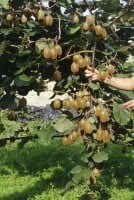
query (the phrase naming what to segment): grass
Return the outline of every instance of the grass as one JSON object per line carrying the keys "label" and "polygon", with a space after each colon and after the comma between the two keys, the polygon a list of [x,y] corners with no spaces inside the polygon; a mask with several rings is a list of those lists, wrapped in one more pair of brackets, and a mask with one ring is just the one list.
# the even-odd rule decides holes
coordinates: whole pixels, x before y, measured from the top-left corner
{"label": "grass", "polygon": [[[55,139],[45,144],[39,141],[35,143],[29,142],[25,145],[23,149],[17,151],[16,144],[11,145],[4,148],[0,148],[0,200],[83,200],[88,198],[84,197],[85,190],[87,189],[87,185],[83,183],[83,184],[76,186],[67,192],[63,195],[62,193],[66,184],[71,178],[69,172],[74,166],[80,162],[80,158],[82,149],[79,142],[71,146],[66,148],[61,146],[59,140]],[[121,149],[119,145],[111,145],[109,150],[110,158],[104,166],[104,170],[101,177],[100,177],[96,186],[96,197],[93,199],[108,200],[134,200],[134,187],[133,183],[134,177],[134,167],[133,163],[134,155],[134,150],[129,148],[125,154],[121,154]]]}

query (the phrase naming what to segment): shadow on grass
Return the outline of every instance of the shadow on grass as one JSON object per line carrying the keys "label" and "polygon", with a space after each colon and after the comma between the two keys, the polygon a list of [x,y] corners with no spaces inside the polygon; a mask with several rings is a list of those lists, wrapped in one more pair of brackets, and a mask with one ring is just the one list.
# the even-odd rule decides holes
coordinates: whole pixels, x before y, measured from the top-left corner
{"label": "shadow on grass", "polygon": [[[3,165],[3,171],[1,171],[1,174],[5,175],[9,173],[4,170],[4,166],[8,167],[14,171],[17,171],[20,176],[27,175],[36,176],[40,177],[36,183],[32,186],[25,189],[20,192],[15,192],[8,196],[4,197],[4,200],[25,200],[41,193],[49,188],[51,183],[57,188],[63,188],[68,181],[69,180],[68,173],[75,165],[80,163],[81,150],[80,145],[73,145],[67,148],[60,146],[59,142],[55,141],[51,141],[53,142],[48,145],[44,145],[39,143],[27,145],[21,150],[17,151],[16,148],[7,148],[0,152],[0,156],[1,162],[0,167],[1,169]],[[116,145],[111,145],[109,152],[110,156],[109,161],[107,161],[104,167],[104,172],[103,170],[101,181],[104,188],[113,186],[118,186],[118,188],[129,188],[129,190],[134,190],[133,182],[134,178],[134,172],[133,174],[134,169],[132,153],[133,153],[132,149],[128,150],[127,154],[121,154],[121,148]],[[53,167],[53,171],[50,177],[44,177],[42,174],[52,169]]]}
{"label": "shadow on grass", "polygon": [[[62,171],[62,174],[60,170],[55,170],[55,174],[53,174],[50,178],[46,178],[46,179],[42,177],[40,177],[40,179],[32,186],[26,187],[28,188],[21,190],[23,191],[16,191],[11,194],[8,194],[1,199],[2,200],[26,200],[30,198],[30,199],[35,197],[36,195],[40,195],[43,194],[41,193],[46,191],[50,188],[51,191],[51,183],[52,183],[56,186],[54,187],[58,187],[60,186],[61,188],[61,181],[62,183],[63,185],[62,178],[64,175],[64,180],[66,176],[65,176]],[[46,200],[48,200],[47,198]]]}
{"label": "shadow on grass", "polygon": [[134,186],[133,182],[134,178],[134,149],[128,147],[126,153],[122,153],[122,149],[121,145],[116,144],[113,144],[109,149],[109,160],[105,163],[104,172],[103,171],[102,177],[104,177],[103,181],[107,187],[110,187],[112,185],[118,188],[118,189],[122,188],[130,188],[128,189],[134,191]]}
{"label": "shadow on grass", "polygon": [[[26,145],[23,149],[19,150],[15,148],[9,148],[3,149],[3,152],[0,152],[0,157],[1,161],[0,166],[4,165],[9,168],[13,170],[18,172],[20,175],[35,174],[56,166],[58,165],[62,165],[66,171],[67,170],[68,170],[74,165],[78,162],[79,158],[82,148],[80,148],[80,145],[72,145],[68,147],[62,147],[60,143],[56,141],[52,141],[52,143],[47,144],[49,145],[44,145],[40,143],[32,144]],[[6,174],[6,171],[3,170],[3,174]]]}
{"label": "shadow on grass", "polygon": [[2,162],[0,164],[0,171],[1,175],[10,175],[10,171],[17,172],[18,176],[25,176],[29,175],[34,177],[38,177],[36,182],[34,186],[28,187],[20,192],[15,192],[12,194],[6,196],[3,200],[24,200],[35,196],[40,194],[51,187],[51,184],[58,188],[64,188],[66,184],[69,180],[68,174],[71,169],[80,162],[80,155],[82,149],[79,144],[68,146],[70,147],[63,147],[58,141],[53,141],[47,145],[44,145],[40,143],[33,144],[31,143],[27,144],[22,150],[18,150],[14,147],[2,149],[0,152],[0,158]]}

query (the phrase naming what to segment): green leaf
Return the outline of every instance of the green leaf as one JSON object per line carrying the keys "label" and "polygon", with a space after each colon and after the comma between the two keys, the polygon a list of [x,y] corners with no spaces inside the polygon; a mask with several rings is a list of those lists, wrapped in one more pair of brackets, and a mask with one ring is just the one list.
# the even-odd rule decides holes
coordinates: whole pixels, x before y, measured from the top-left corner
{"label": "green leaf", "polygon": [[79,26],[81,25],[78,25],[73,27],[69,27],[65,30],[66,32],[66,34],[71,35],[69,34],[74,34],[78,31],[79,31],[81,27]]}
{"label": "green leaf", "polygon": [[4,34],[5,36],[9,34],[13,31],[11,28],[7,28],[9,29],[0,29],[0,33]]}
{"label": "green leaf", "polygon": [[84,180],[88,179],[91,175],[91,172],[89,168],[84,168],[82,172],[81,173],[82,179]]}
{"label": "green leaf", "polygon": [[0,133],[2,133],[5,129],[3,123],[0,122]]}
{"label": "green leaf", "polygon": [[109,44],[105,42],[103,43],[105,47],[105,48],[112,51],[113,52],[115,52],[115,48],[114,50],[113,46],[109,45]]}
{"label": "green leaf", "polygon": [[118,52],[123,52],[128,51],[129,46],[122,46],[118,48],[117,51]]}
{"label": "green leaf", "polygon": [[9,0],[0,0],[0,5],[2,5],[2,7],[8,7],[8,4]]}
{"label": "green leaf", "polygon": [[108,154],[105,152],[101,151],[101,152],[94,154],[95,155],[91,158],[95,161],[93,162],[100,163],[104,161],[108,160]]}
{"label": "green leaf", "polygon": [[91,175],[91,170],[90,172],[89,168],[83,168],[81,172],[82,173],[74,174],[74,175],[72,179],[76,184],[77,184],[88,179]]}
{"label": "green leaf", "polygon": [[98,83],[90,83],[89,82],[88,87],[94,90],[96,90],[100,89],[100,84]]}
{"label": "green leaf", "polygon": [[68,119],[64,116],[61,116],[61,117],[55,120],[53,120],[52,125],[57,131],[61,133],[68,132],[72,131],[74,129],[75,125],[75,123]]}
{"label": "green leaf", "polygon": [[90,123],[94,124],[96,121],[96,117],[95,116],[93,117],[89,117],[88,119]]}
{"label": "green leaf", "polygon": [[130,71],[134,73],[134,63],[132,62],[124,62],[123,66],[121,66],[125,69],[132,70]]}
{"label": "green leaf", "polygon": [[82,40],[84,39],[78,38],[76,38],[70,41],[67,42],[71,45],[74,45],[80,48],[81,49],[85,49],[87,44],[86,41]]}
{"label": "green leaf", "polygon": [[81,182],[82,181],[82,177],[81,174],[75,174],[72,179],[75,184],[77,184]]}
{"label": "green leaf", "polygon": [[15,70],[17,71],[13,74],[15,75],[16,75],[16,76],[21,74],[25,71],[26,67],[23,67],[18,70]]}
{"label": "green leaf", "polygon": [[35,49],[38,54],[42,53],[45,47],[47,47],[47,42],[46,38],[41,38],[37,40],[35,44]]}
{"label": "green leaf", "polygon": [[[123,98],[125,102],[125,99],[127,100],[130,99],[134,99],[134,92],[132,91],[130,91],[120,90],[119,94],[122,94],[122,98]],[[123,97],[124,94],[124,98]],[[125,98],[125,97],[126,97],[126,98]]]}
{"label": "green leaf", "polygon": [[36,24],[33,20],[31,20],[27,22],[27,24],[29,27],[30,28],[34,28]]}
{"label": "green leaf", "polygon": [[3,40],[5,41],[1,42],[0,47],[0,56],[3,54],[6,49],[6,48],[9,44],[9,41],[7,40]]}
{"label": "green leaf", "polygon": [[18,52],[20,56],[24,56],[30,54],[31,52],[31,50],[29,49],[24,49],[23,47],[19,49],[19,52]]}
{"label": "green leaf", "polygon": [[19,100],[13,95],[7,94],[3,96],[0,100],[0,107],[4,109],[7,108],[12,110],[16,110],[19,106]]}
{"label": "green leaf", "polygon": [[113,107],[113,115],[116,121],[117,122],[121,125],[126,125],[130,120],[130,113],[122,108],[121,107],[118,103],[114,102]]}
{"label": "green leaf", "polygon": [[92,156],[93,152],[89,152],[91,153],[86,154],[88,153],[84,154],[81,158],[81,161],[85,162],[83,163],[88,163],[88,158],[90,158]]}
{"label": "green leaf", "polygon": [[28,86],[30,85],[33,80],[33,77],[25,75],[21,75],[17,77],[16,77],[14,81],[15,85],[19,87]]}
{"label": "green leaf", "polygon": [[0,96],[2,96],[5,90],[5,87],[0,87]]}
{"label": "green leaf", "polygon": [[77,174],[82,172],[81,171],[83,170],[83,167],[79,165],[75,166],[70,172],[73,174]]}

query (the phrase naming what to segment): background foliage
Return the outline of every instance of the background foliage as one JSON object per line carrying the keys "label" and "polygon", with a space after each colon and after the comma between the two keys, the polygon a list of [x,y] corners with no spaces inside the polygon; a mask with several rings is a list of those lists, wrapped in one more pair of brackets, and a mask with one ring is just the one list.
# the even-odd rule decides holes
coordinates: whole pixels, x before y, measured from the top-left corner
{"label": "background foliage", "polygon": [[[0,113],[1,117],[0,122],[0,145],[3,146],[16,140],[20,140],[18,147],[21,148],[30,140],[38,137],[37,133],[51,126],[52,137],[57,137],[65,139],[72,137],[73,131],[77,132],[78,139],[82,140],[85,147],[81,159],[81,163],[75,166],[71,172],[73,176],[72,180],[67,185],[66,189],[85,180],[90,184],[95,184],[98,174],[93,176],[93,170],[97,169],[100,175],[103,168],[104,163],[109,157],[107,150],[109,143],[121,143],[123,147],[127,145],[131,146],[133,141],[133,125],[134,113],[130,111],[122,109],[119,104],[134,97],[133,92],[124,91],[120,91],[107,86],[102,82],[92,82],[86,79],[83,71],[88,67],[96,68],[100,71],[106,72],[109,64],[114,66],[115,72],[108,75],[113,76],[130,77],[134,71],[132,55],[133,45],[133,38],[132,34],[133,30],[133,2],[129,1],[125,6],[121,6],[118,1],[82,1],[78,3],[74,1],[48,1],[48,6],[44,6],[41,2],[37,1],[0,1],[1,6],[0,9],[0,75],[0,105],[1,109]],[[26,105],[26,100],[23,96],[27,95],[29,91],[34,90],[38,93],[47,90],[46,81],[56,80],[53,98],[58,94],[67,94],[70,101],[77,100],[78,92],[87,91],[80,97],[79,108],[72,106],[67,109],[65,108],[62,100],[57,99],[58,103],[53,101],[51,106],[43,110],[37,108],[29,109]],[[96,114],[96,107],[101,104],[105,108],[108,114],[107,120],[101,120]],[[79,64],[80,58],[75,63],[73,67],[72,64],[76,55],[80,55],[82,61],[88,55],[88,64]],[[90,125],[90,130],[80,129],[80,122],[84,117]],[[83,26],[90,14],[95,18],[90,21],[91,25],[87,29]],[[101,128],[106,135],[104,139],[97,139],[97,132]],[[97,26],[103,28],[103,34],[96,31]],[[55,50],[57,45],[60,46],[60,52]],[[63,145],[67,145],[66,141],[61,140]]]}

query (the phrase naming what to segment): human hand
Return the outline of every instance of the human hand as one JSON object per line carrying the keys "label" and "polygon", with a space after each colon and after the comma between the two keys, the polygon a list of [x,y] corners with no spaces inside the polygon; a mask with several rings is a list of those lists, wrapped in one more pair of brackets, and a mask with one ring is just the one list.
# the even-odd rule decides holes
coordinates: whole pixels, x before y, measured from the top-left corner
{"label": "human hand", "polygon": [[99,80],[99,71],[96,69],[89,67],[85,70],[85,75],[87,78],[91,78],[91,80]]}
{"label": "human hand", "polygon": [[134,99],[132,100],[130,100],[126,102],[121,105],[122,107],[127,109],[134,110]]}

